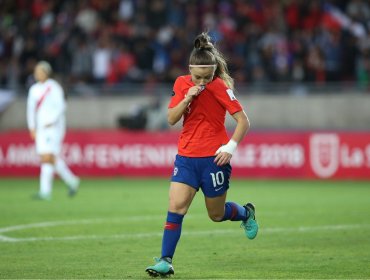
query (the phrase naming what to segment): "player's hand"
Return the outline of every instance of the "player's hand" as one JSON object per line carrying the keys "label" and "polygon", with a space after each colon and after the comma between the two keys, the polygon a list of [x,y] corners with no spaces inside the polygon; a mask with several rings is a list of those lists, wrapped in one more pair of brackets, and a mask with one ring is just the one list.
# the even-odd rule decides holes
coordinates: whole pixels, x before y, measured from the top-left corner
{"label": "player's hand", "polygon": [[222,166],[229,163],[232,157],[232,154],[230,154],[227,152],[219,152],[216,156],[214,160],[214,162],[215,162],[217,166]]}
{"label": "player's hand", "polygon": [[230,162],[231,158],[237,147],[237,142],[232,139],[231,138],[227,144],[220,147],[216,152],[216,156],[214,160],[214,162],[217,164],[215,165],[221,166],[226,164]]}
{"label": "player's hand", "polygon": [[196,96],[198,96],[204,88],[204,86],[195,86],[191,87],[188,91],[188,92],[185,96],[185,102],[186,100],[189,104]]}
{"label": "player's hand", "polygon": [[32,129],[28,132],[30,132],[30,136],[32,140],[35,140],[36,136],[36,131],[33,129]]}

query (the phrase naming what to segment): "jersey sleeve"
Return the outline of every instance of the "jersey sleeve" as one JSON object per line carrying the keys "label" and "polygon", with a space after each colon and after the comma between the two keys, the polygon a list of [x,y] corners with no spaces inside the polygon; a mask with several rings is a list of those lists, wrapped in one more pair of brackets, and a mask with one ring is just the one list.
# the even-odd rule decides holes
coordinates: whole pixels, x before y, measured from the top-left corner
{"label": "jersey sleeve", "polygon": [[217,83],[217,87],[216,92],[217,92],[216,97],[217,99],[222,105],[228,111],[231,116],[235,113],[243,110],[242,106],[237,99],[234,94],[234,91],[226,86],[222,80]]}
{"label": "jersey sleeve", "polygon": [[184,95],[182,91],[183,85],[183,79],[180,77],[178,77],[175,82],[173,88],[172,96],[168,106],[168,108],[172,108],[176,106],[178,104],[184,99]]}
{"label": "jersey sleeve", "polygon": [[33,93],[34,92],[33,87],[31,87],[28,94],[27,101],[27,125],[29,130],[31,130],[35,129],[36,125],[35,117],[36,107],[36,99]]}

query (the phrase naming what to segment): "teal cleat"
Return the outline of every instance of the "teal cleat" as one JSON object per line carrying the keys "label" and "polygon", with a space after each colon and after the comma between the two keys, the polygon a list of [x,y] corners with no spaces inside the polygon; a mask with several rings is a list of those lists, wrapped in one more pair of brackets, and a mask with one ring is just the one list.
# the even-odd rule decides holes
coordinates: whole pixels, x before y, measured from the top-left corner
{"label": "teal cleat", "polygon": [[49,194],[45,194],[37,193],[33,195],[32,198],[33,200],[37,200],[50,201],[51,199],[51,195]]}
{"label": "teal cleat", "polygon": [[247,220],[242,222],[241,225],[242,229],[243,227],[245,231],[245,235],[246,235],[248,239],[254,239],[257,235],[259,226],[256,220],[255,211],[255,206],[251,203],[247,203],[247,204],[243,206],[249,214]]}
{"label": "teal cleat", "polygon": [[157,276],[163,277],[167,277],[174,274],[174,270],[172,265],[172,261],[171,258],[155,258],[156,264],[153,265],[146,268],[146,272],[152,277],[159,277]]}

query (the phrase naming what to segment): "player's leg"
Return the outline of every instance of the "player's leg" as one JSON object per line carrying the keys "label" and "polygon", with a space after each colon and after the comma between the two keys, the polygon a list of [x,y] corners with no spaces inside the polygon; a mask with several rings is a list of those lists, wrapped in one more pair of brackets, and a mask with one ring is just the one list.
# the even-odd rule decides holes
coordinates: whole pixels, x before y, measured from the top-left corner
{"label": "player's leg", "polygon": [[255,216],[255,208],[252,203],[248,203],[242,206],[234,202],[225,202],[226,196],[226,191],[224,194],[218,197],[205,197],[206,206],[210,219],[216,222],[227,221],[225,220],[236,221],[242,221],[241,228],[242,226],[245,231],[246,236],[250,239],[254,239],[258,232],[258,225]]}
{"label": "player's leg", "polygon": [[213,157],[209,158],[204,158],[202,181],[202,190],[205,196],[205,201],[209,217],[214,221],[219,222],[228,220],[233,221],[242,221],[242,226],[245,230],[246,234],[249,239],[253,239],[257,235],[258,229],[258,225],[255,219],[255,208],[250,202],[243,206],[234,202],[226,202],[226,196],[229,184],[231,173],[231,168],[230,164],[222,166],[218,166],[213,163]]}
{"label": "player's leg", "polygon": [[43,199],[50,199],[51,197],[53,183],[54,177],[55,149],[55,143],[56,139],[52,129],[38,129],[36,132],[35,145],[36,143],[36,151],[40,158],[40,164],[41,162],[40,171],[40,181],[39,192],[36,197]]}
{"label": "player's leg", "polygon": [[219,222],[228,220],[233,221],[242,221],[247,219],[247,214],[246,209],[242,206],[234,202],[226,202],[225,203],[226,199],[227,191],[220,196],[214,197],[205,197],[205,202],[209,217],[212,221]]}
{"label": "player's leg", "polygon": [[196,170],[197,160],[196,158],[190,158],[177,155],[175,160],[174,167],[169,193],[169,206],[162,241],[162,249],[161,258],[156,260],[156,264],[152,266],[147,267],[146,271],[152,276],[166,276],[174,273],[172,264],[172,260],[176,247],[181,235],[182,223],[184,215],[186,214],[197,191],[200,181],[195,170]]}
{"label": "player's leg", "polygon": [[182,225],[183,219],[188,210],[197,190],[190,186],[183,183],[171,182],[169,194],[169,206],[162,241],[162,249],[161,258],[157,258],[155,264],[146,268],[148,274],[155,277],[158,276],[164,276],[174,274],[172,263],[172,260],[176,247],[181,235]]}
{"label": "player's leg", "polygon": [[205,196],[205,203],[210,219],[217,222],[228,220],[237,221],[246,220],[246,209],[234,202],[226,202],[226,198],[232,169],[230,163],[223,166],[217,166],[214,162],[214,157],[210,157],[202,159],[202,183],[201,188]]}
{"label": "player's leg", "polygon": [[55,170],[56,172],[59,176],[65,183],[68,186],[69,190],[69,195],[71,196],[75,195],[78,189],[80,181],[80,179],[76,176],[73,173],[69,168],[63,159],[58,155],[55,160]]}
{"label": "player's leg", "polygon": [[68,187],[69,193],[70,196],[74,196],[77,192],[80,183],[80,179],[76,176],[73,173],[65,162],[60,155],[62,149],[64,136],[65,134],[65,129],[59,125],[52,132],[55,140],[53,144],[53,149],[55,156],[55,171]]}
{"label": "player's leg", "polygon": [[53,154],[41,154],[40,157],[41,164],[40,171],[39,188],[39,192],[36,198],[43,199],[47,200],[51,198],[52,189],[54,176],[54,161],[55,159]]}
{"label": "player's leg", "polygon": [[173,257],[176,246],[181,234],[181,231],[183,218],[187,212],[194,197],[196,193],[196,189],[188,185],[181,183],[175,182],[171,182],[169,194],[169,207],[167,215],[166,223],[164,228],[164,232],[162,244],[162,257],[167,257],[171,258]]}

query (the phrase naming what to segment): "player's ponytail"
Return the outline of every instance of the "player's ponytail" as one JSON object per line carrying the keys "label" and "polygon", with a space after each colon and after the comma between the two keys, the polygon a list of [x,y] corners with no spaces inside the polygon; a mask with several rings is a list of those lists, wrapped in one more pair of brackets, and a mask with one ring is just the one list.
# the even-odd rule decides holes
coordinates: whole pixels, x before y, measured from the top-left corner
{"label": "player's ponytail", "polygon": [[191,65],[216,65],[215,75],[223,80],[229,88],[234,89],[234,82],[229,74],[226,61],[223,56],[211,42],[211,39],[207,33],[203,32],[196,37],[194,41],[194,47],[192,52],[190,56],[189,63]]}

